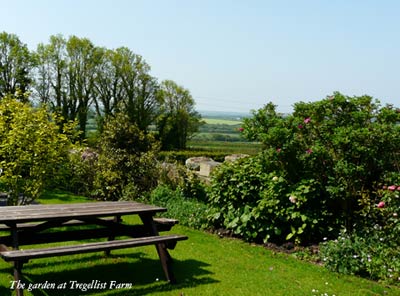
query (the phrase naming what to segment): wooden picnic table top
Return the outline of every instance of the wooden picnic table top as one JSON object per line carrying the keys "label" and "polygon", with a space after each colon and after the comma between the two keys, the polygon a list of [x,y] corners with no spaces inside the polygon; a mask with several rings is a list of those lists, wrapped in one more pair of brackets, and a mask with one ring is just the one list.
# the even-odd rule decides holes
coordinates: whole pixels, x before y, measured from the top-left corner
{"label": "wooden picnic table top", "polygon": [[95,202],[81,203],[59,204],[34,205],[14,206],[10,206],[0,207],[0,224],[21,223],[40,221],[50,221],[66,219],[78,219],[115,216],[119,216],[133,214],[143,214],[148,213],[153,214],[159,212],[163,212],[167,210],[166,208],[136,202],[124,201],[118,201],[114,202]]}

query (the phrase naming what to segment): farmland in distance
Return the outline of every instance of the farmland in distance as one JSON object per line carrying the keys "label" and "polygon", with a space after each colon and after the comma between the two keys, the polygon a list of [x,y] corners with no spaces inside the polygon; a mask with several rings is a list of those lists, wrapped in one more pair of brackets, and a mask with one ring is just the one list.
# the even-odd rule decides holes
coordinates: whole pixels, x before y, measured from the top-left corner
{"label": "farmland in distance", "polygon": [[250,115],[247,114],[236,113],[221,113],[215,112],[213,113],[202,113],[203,120],[205,124],[201,126],[199,132],[195,134],[193,138],[189,141],[187,146],[191,150],[198,150],[214,152],[224,152],[228,154],[243,153],[252,155],[258,153],[261,148],[261,144],[256,142],[249,142],[242,136],[240,130],[244,118]]}

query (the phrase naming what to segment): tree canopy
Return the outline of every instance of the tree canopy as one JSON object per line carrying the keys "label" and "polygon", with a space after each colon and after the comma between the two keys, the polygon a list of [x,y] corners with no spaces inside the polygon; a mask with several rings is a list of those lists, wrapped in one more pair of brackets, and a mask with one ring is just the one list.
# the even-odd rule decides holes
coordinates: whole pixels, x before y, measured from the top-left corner
{"label": "tree canopy", "polygon": [[160,82],[150,74],[151,67],[142,57],[126,47],[111,49],[97,46],[88,39],[72,36],[66,38],[61,35],[50,36],[48,43],[40,43],[35,52],[29,52],[27,46],[20,41],[17,36],[3,32],[0,36],[0,98],[8,94],[15,95],[30,92],[31,96],[20,95],[20,99],[26,101],[31,100],[36,103],[48,106],[49,110],[62,118],[59,122],[60,126],[71,120],[77,120],[81,138],[84,139],[87,133],[88,118],[90,113],[96,113],[98,131],[102,132],[105,122],[122,113],[127,115],[130,123],[146,133],[150,131],[150,126],[158,124],[159,139],[167,142],[162,144],[162,148],[185,148],[188,137],[197,130],[200,120],[200,116],[194,109],[194,101],[188,90],[171,81]]}
{"label": "tree canopy", "polygon": [[189,91],[181,86],[177,85],[174,81],[166,80],[161,83],[161,87],[159,93],[161,104],[161,112],[158,118],[157,123],[159,135],[162,144],[162,148],[166,150],[171,149],[185,149],[187,141],[198,129],[201,124],[201,115],[194,109],[195,103]]}
{"label": "tree canopy", "polygon": [[[0,98],[4,97],[7,94],[15,95],[18,89],[20,94],[26,92],[30,87],[32,82],[31,71],[34,64],[34,61],[26,45],[22,43],[16,35],[3,32],[0,35]],[[25,100],[26,96],[20,96],[19,99]]]}

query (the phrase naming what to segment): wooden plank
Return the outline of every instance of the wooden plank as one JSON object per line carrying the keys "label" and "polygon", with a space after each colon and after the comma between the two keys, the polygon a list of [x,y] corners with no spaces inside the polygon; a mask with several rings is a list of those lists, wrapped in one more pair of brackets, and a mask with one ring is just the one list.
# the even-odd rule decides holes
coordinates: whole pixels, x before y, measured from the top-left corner
{"label": "wooden plank", "polygon": [[47,248],[30,249],[26,250],[19,250],[0,252],[0,256],[6,261],[23,261],[38,258],[69,255],[94,252],[107,251],[118,249],[136,247],[164,243],[174,242],[188,239],[188,236],[178,235],[168,235],[164,236],[155,236],[121,240],[99,242],[76,245]]}
{"label": "wooden plank", "polygon": [[47,220],[47,221],[64,219],[67,218],[73,219],[97,217],[107,217],[121,215],[145,213],[154,213],[167,211],[165,208],[133,202],[97,202],[95,203],[63,204],[59,205],[38,205],[22,206],[0,207],[0,224],[21,223]]}
{"label": "wooden plank", "polygon": [[[22,235],[19,235],[18,243],[21,247],[21,245],[27,245],[58,242],[75,241],[93,239],[106,238],[111,236],[120,237],[118,236],[138,237],[149,236],[150,234],[145,231],[143,225],[121,225],[121,227],[100,228],[90,229],[68,230],[60,232],[36,233],[32,232],[27,232]],[[12,235],[0,237],[0,244],[3,244],[7,246],[12,246]]]}
{"label": "wooden plank", "polygon": [[80,203],[58,204],[49,204],[45,205],[41,204],[34,205],[12,206],[1,207],[0,210],[5,213],[10,212],[14,213],[19,212],[27,213],[30,211],[47,210],[68,210],[72,209],[74,210],[95,208],[96,209],[100,209],[102,208],[107,209],[111,209],[113,206],[118,208],[126,206],[137,208],[160,208],[152,205],[135,202],[122,201],[120,202],[98,202]]}
{"label": "wooden plank", "polygon": [[[46,243],[60,242],[81,240],[102,238],[116,236],[114,237],[123,236],[127,236],[133,238],[152,235],[147,230],[146,232],[144,225],[129,225],[115,222],[109,219],[108,220],[102,219],[96,219],[97,225],[102,225],[102,228],[81,229],[75,230],[66,230],[59,232],[52,231],[54,232],[39,233],[35,227],[42,225],[43,224],[22,224],[22,227],[18,227],[18,241],[19,245],[26,245]],[[75,226],[88,226],[93,223],[75,220],[73,220],[66,223],[51,227],[54,228],[68,226],[68,227]],[[155,220],[157,231],[164,232],[171,230],[173,225],[165,222],[161,223],[157,220]],[[4,236],[0,236],[0,243],[8,246],[12,245],[12,235],[6,235]],[[10,232],[10,227],[6,229]],[[177,220],[171,221],[175,223]]]}
{"label": "wooden plank", "polygon": [[168,218],[153,218],[154,222],[160,224],[174,225],[179,223],[179,220]]}

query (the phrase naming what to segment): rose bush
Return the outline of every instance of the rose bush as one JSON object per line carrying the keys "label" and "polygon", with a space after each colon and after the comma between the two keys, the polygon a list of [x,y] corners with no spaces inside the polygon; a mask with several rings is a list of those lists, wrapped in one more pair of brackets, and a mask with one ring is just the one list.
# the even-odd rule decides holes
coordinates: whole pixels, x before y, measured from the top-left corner
{"label": "rose bush", "polygon": [[[253,113],[253,117],[245,120],[242,134],[250,140],[262,142],[264,149],[259,155],[230,165],[221,166],[214,175],[211,183],[210,202],[214,209],[210,218],[214,225],[227,228],[249,240],[262,240],[278,241],[291,240],[304,243],[318,242],[324,237],[335,238],[343,227],[348,231],[353,231],[357,227],[362,227],[380,217],[368,209],[374,204],[374,209],[386,211],[388,201],[380,196],[379,190],[388,178],[396,178],[399,174],[397,161],[400,144],[400,113],[391,105],[381,106],[379,102],[368,96],[350,97],[337,93],[320,101],[308,103],[302,102],[295,104],[293,114],[285,116],[276,112],[275,106],[271,103]],[[281,182],[272,181],[273,176],[279,176]]]}

